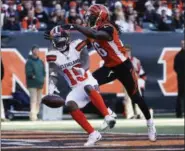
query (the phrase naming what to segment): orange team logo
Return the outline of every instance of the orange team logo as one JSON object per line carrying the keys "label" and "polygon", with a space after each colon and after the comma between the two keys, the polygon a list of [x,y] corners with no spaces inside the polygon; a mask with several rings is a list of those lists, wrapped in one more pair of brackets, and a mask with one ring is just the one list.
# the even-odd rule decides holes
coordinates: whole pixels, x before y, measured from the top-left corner
{"label": "orange team logo", "polygon": [[[15,92],[16,87],[16,83],[18,83],[24,91],[28,94],[29,94],[27,89],[26,86],[25,67],[26,60],[25,59],[20,53],[17,49],[8,48],[4,49],[5,48],[1,49],[2,60],[4,65],[4,77],[2,83],[2,97],[5,98],[9,98],[12,96],[12,92]],[[45,58],[47,51],[47,49],[42,49],[41,47],[39,56],[45,63]],[[48,75],[46,75],[46,79],[43,92],[43,95],[47,94],[47,87]],[[46,63],[46,72],[47,74],[48,72],[48,68]]]}
{"label": "orange team logo", "polygon": [[164,48],[162,51],[162,52],[158,61],[158,64],[163,64],[163,78],[162,80],[158,80],[159,85],[163,94],[163,95],[168,96],[173,96],[177,95],[177,85],[176,74],[173,68],[175,55],[180,51],[180,48]]}

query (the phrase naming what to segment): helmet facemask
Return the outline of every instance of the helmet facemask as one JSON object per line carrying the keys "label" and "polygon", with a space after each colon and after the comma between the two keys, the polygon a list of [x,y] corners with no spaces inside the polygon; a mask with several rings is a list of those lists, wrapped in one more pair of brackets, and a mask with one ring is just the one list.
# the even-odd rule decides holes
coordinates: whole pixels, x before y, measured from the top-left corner
{"label": "helmet facemask", "polygon": [[65,36],[55,36],[52,41],[54,48],[62,52],[64,52],[68,50],[69,46],[69,37]]}
{"label": "helmet facemask", "polygon": [[92,27],[96,26],[97,17],[93,15],[86,15],[86,21],[88,25],[88,26]]}

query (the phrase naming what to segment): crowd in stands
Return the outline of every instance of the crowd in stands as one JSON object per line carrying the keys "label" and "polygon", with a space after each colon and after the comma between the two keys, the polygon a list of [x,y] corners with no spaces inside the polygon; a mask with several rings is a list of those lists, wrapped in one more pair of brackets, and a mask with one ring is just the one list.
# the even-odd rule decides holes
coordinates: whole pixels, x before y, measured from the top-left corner
{"label": "crowd in stands", "polygon": [[60,24],[69,24],[67,23],[75,24],[86,25],[85,20],[85,16],[86,12],[91,5],[96,3],[100,3],[105,5],[109,8],[111,16],[111,22],[117,24],[121,32],[131,32],[154,31],[176,31],[184,29],[184,4],[183,0],[169,0],[171,1],[163,0],[69,0],[7,0],[2,0],[1,11],[1,26],[2,30],[19,31],[42,31],[53,27]]}

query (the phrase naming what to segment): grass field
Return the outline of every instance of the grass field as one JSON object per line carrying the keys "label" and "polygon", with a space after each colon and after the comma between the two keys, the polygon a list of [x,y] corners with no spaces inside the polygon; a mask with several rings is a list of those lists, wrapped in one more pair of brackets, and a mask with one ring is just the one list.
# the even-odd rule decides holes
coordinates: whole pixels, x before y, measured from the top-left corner
{"label": "grass field", "polygon": [[[155,122],[159,136],[157,142],[149,142],[146,134],[147,134],[146,122],[143,120],[125,120],[121,119],[117,120],[116,127],[110,131],[103,132],[103,140],[99,142],[93,147],[83,147],[83,144],[86,140],[88,136],[84,132],[75,122],[71,120],[57,121],[39,121],[33,122],[27,121],[23,121],[3,122],[1,126],[2,134],[1,144],[3,150],[12,151],[10,150],[19,151],[39,151],[43,150],[54,151],[77,151],[75,150],[83,151],[83,150],[87,151],[93,150],[108,151],[127,150],[125,151],[134,150],[148,151],[151,150],[184,150],[184,119],[159,118],[155,120]],[[89,120],[96,129],[99,129],[102,122],[102,120]]]}

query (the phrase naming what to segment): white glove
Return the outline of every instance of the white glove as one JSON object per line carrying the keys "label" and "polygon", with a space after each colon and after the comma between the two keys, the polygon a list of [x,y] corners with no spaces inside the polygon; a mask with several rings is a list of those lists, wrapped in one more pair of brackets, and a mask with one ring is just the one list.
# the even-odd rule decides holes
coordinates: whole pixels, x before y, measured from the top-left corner
{"label": "white glove", "polygon": [[73,67],[78,73],[79,75],[77,76],[82,76],[83,78],[85,74],[85,70],[82,68],[77,67]]}

